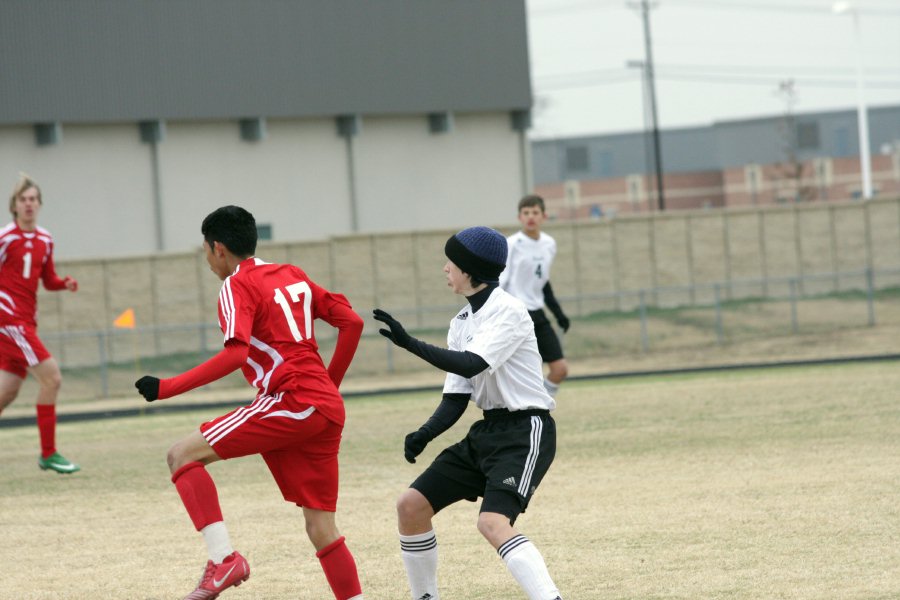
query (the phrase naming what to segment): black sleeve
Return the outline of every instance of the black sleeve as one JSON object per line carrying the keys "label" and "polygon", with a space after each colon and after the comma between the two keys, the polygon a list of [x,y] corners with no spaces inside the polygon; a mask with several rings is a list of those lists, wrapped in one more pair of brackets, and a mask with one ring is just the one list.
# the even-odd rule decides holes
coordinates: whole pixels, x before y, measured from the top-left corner
{"label": "black sleeve", "polygon": [[460,418],[468,407],[470,394],[448,394],[444,393],[442,400],[432,415],[420,429],[425,431],[431,439],[433,439],[452,427]]}
{"label": "black sleeve", "polygon": [[554,315],[557,319],[564,318],[564,314],[560,305],[555,297],[550,281],[548,280],[543,289],[544,302],[547,307]]}
{"label": "black sleeve", "polygon": [[439,369],[465,377],[470,379],[490,366],[479,355],[466,351],[457,351],[440,348],[412,337],[405,348]]}

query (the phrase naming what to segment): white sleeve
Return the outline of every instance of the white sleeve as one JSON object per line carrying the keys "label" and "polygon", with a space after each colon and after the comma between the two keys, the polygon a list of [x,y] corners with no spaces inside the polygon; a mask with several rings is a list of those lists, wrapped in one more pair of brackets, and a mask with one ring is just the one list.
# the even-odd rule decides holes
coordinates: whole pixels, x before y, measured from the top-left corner
{"label": "white sleeve", "polygon": [[[447,372],[443,390],[443,394],[471,394],[475,390],[470,380],[459,375]],[[448,349],[458,351],[463,350],[455,334],[452,321],[448,332],[447,341]]]}
{"label": "white sleeve", "polygon": [[507,238],[508,252],[506,266],[499,276],[499,286],[505,290],[508,288],[509,281],[511,274],[512,256],[514,245],[511,237]]}

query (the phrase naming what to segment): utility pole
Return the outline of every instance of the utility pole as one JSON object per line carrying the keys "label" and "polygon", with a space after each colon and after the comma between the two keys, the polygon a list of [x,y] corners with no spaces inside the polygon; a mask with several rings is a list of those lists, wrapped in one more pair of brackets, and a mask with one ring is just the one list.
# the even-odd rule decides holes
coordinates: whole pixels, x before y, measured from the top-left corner
{"label": "utility pole", "polygon": [[645,77],[645,84],[649,99],[649,104],[651,116],[651,130],[656,177],[658,202],[658,210],[665,211],[665,204],[660,136],[658,122],[657,106],[655,88],[655,80],[649,17],[650,4],[648,0],[641,0],[639,4],[629,3],[631,7],[640,9],[642,14],[645,46],[645,59],[643,72]]}

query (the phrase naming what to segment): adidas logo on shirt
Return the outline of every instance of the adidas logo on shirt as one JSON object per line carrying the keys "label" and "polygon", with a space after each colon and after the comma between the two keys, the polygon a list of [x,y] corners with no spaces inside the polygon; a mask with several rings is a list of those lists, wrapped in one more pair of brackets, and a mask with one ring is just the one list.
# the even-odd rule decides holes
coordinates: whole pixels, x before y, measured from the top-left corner
{"label": "adidas logo on shirt", "polygon": [[457,315],[457,319],[462,320],[466,320],[468,317],[468,311],[467,311]]}
{"label": "adidas logo on shirt", "polygon": [[517,485],[514,477],[511,476],[503,480],[502,484],[508,485],[514,487]]}

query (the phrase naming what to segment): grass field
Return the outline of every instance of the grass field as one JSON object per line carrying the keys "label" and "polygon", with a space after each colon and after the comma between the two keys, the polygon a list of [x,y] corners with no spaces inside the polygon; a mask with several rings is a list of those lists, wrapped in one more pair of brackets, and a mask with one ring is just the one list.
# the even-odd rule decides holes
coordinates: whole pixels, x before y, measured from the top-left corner
{"label": "grass field", "polygon": [[[900,504],[897,500],[900,481],[900,363],[877,363],[569,383],[559,395],[557,458],[528,512],[517,523],[541,550],[566,600],[621,599],[895,599],[900,589]],[[0,599],[179,598],[191,590],[207,558],[169,479],[164,456],[169,445],[220,410],[206,408],[193,412],[60,425],[61,448],[84,465],[84,471],[68,477],[38,471],[35,427],[1,429],[0,528],[3,537]],[[338,522],[358,560],[367,599],[408,598],[395,530],[394,499],[423,466],[404,463],[401,438],[431,413],[437,394],[411,394],[350,400],[342,459],[342,486]],[[234,544],[249,558],[254,573],[248,582],[222,598],[327,599],[331,596],[305,535],[299,510],[282,501],[261,460],[256,457],[211,465]],[[475,530],[477,505],[463,502],[436,516],[442,592],[447,599],[523,598],[499,558]],[[424,460],[461,435],[477,414],[472,407],[462,421],[425,451]]]}

